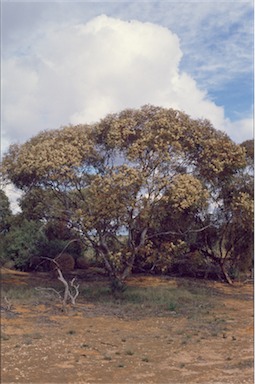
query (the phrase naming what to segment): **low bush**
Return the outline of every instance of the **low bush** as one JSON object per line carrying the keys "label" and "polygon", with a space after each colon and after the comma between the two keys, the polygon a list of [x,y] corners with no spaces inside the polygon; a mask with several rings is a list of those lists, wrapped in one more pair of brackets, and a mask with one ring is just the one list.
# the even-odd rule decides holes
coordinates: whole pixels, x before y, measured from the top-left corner
{"label": "low bush", "polygon": [[200,278],[221,279],[221,272],[219,266],[214,263],[210,260],[206,259],[199,251],[193,251],[195,252],[190,252],[183,255],[177,258],[174,258],[169,269],[171,274],[177,275],[181,277],[187,277]]}
{"label": "low bush", "polygon": [[[56,272],[56,270],[57,266],[61,269],[62,272],[69,272],[73,270],[75,265],[75,261],[72,255],[71,255],[67,253],[63,253],[54,258],[54,262],[53,260],[50,264],[50,269],[55,272]],[[57,262],[57,265],[56,264]]]}
{"label": "low bush", "polygon": [[89,263],[84,256],[81,256],[77,258],[76,261],[76,267],[80,269],[88,269],[89,267]]}

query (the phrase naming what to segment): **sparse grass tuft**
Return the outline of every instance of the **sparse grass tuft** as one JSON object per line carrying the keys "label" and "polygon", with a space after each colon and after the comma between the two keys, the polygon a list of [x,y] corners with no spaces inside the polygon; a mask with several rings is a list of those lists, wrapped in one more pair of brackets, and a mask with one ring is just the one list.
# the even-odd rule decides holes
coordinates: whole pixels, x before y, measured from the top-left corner
{"label": "sparse grass tuft", "polygon": [[125,354],[130,356],[134,355],[134,352],[130,350],[127,350],[125,353]]}
{"label": "sparse grass tuft", "polygon": [[27,285],[17,285],[19,286],[14,286],[9,288],[5,288],[7,287],[1,289],[1,298],[3,302],[3,298],[7,297],[10,301],[14,300],[18,300],[27,301],[34,300],[37,296],[38,298],[38,293],[31,287]]}
{"label": "sparse grass tuft", "polygon": [[6,341],[10,339],[10,336],[4,333],[1,333],[1,340]]}
{"label": "sparse grass tuft", "polygon": [[77,332],[74,330],[69,330],[67,333],[70,335],[73,335]]}
{"label": "sparse grass tuft", "polygon": [[254,363],[253,359],[246,359],[244,360],[243,360],[237,363],[236,366],[239,369],[252,368],[254,367]]}
{"label": "sparse grass tuft", "polygon": [[31,333],[27,334],[25,334],[22,336],[28,339],[41,339],[44,337],[39,333]]}
{"label": "sparse grass tuft", "polygon": [[33,342],[31,337],[24,337],[24,344],[27,345],[31,345]]}
{"label": "sparse grass tuft", "polygon": [[167,309],[168,310],[172,312],[176,311],[176,303],[172,302],[168,304]]}
{"label": "sparse grass tuft", "polygon": [[113,360],[111,359],[113,358],[109,355],[105,355],[103,359],[107,361]]}

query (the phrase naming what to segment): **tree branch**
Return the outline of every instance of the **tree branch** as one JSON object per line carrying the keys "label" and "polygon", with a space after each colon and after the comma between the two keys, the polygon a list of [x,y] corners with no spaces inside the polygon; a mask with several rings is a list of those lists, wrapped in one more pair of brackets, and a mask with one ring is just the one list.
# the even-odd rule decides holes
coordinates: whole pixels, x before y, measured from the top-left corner
{"label": "tree branch", "polygon": [[203,231],[211,227],[211,224],[208,225],[204,227],[199,229],[189,230],[188,230],[184,232],[179,231],[177,232],[173,231],[169,231],[159,232],[152,235],[148,236],[148,239],[150,239],[158,236],[172,234],[170,235],[179,236],[185,236],[186,234],[193,233],[198,233]]}

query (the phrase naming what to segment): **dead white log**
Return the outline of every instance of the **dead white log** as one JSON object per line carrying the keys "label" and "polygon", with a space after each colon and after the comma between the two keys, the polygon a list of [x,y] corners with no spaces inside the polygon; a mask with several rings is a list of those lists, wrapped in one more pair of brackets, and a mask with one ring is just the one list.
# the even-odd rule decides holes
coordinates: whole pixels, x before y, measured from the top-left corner
{"label": "dead white log", "polygon": [[57,267],[58,276],[58,280],[59,280],[64,284],[65,288],[64,296],[63,301],[63,306],[66,306],[68,299],[70,299],[72,304],[75,305],[76,303],[75,301],[79,294],[79,284],[76,284],[75,286],[75,278],[72,279],[70,283],[70,285],[75,291],[73,295],[71,292],[71,290],[68,283],[64,277],[59,267]]}
{"label": "dead white log", "polygon": [[[69,283],[68,283],[66,279],[64,277],[61,270],[59,265],[55,259],[51,259],[46,257],[43,257],[44,259],[48,259],[56,265],[56,269],[58,274],[58,280],[60,280],[63,284],[65,288],[64,293],[64,295],[63,300],[59,292],[52,288],[43,288],[41,289],[47,290],[51,290],[55,292],[62,300],[63,307],[65,308],[69,299],[71,300],[72,305],[76,305],[76,300],[79,294],[79,284],[75,284],[76,278],[75,276]],[[41,288],[36,288],[39,289]]]}

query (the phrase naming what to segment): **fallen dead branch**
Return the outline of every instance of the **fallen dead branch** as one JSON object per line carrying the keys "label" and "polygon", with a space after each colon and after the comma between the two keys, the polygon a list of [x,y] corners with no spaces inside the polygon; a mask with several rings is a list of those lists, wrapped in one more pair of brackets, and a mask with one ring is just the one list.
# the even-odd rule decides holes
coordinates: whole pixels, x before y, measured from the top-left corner
{"label": "fallen dead branch", "polygon": [[55,259],[51,259],[46,257],[43,258],[49,260],[52,262],[56,265],[56,270],[58,274],[58,280],[62,282],[65,288],[63,297],[62,299],[61,293],[56,290],[53,288],[46,288],[38,287],[35,289],[42,291],[42,290],[47,291],[51,291],[57,294],[60,299],[62,300],[63,308],[65,309],[67,304],[70,299],[71,303],[71,304],[75,306],[77,297],[78,297],[79,293],[79,285],[76,281],[76,277],[75,277],[69,282],[65,279],[58,263]]}
{"label": "fallen dead branch", "polygon": [[[75,301],[79,294],[79,284],[75,284],[75,276],[70,282],[70,287],[69,285],[65,278],[64,278],[60,268],[57,267],[57,271],[59,275],[58,277],[58,281],[59,280],[64,284],[65,288],[64,296],[63,301],[63,306],[66,306],[68,299],[70,299],[72,304],[75,305],[76,303]],[[72,288],[74,288],[74,293],[70,292],[72,291]]]}

